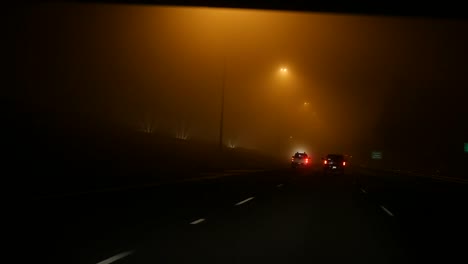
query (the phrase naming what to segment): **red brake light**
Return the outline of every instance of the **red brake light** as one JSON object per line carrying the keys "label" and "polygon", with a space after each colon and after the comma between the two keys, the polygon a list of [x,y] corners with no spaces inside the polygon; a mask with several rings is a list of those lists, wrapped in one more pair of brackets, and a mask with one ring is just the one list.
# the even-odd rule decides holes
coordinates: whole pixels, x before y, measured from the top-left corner
{"label": "red brake light", "polygon": [[309,161],[309,159],[307,157],[305,161],[307,164]]}
{"label": "red brake light", "polygon": [[346,164],[345,160],[344,162],[343,160],[343,166],[347,165]]}
{"label": "red brake light", "polygon": [[324,164],[327,164],[327,160],[324,160]]}

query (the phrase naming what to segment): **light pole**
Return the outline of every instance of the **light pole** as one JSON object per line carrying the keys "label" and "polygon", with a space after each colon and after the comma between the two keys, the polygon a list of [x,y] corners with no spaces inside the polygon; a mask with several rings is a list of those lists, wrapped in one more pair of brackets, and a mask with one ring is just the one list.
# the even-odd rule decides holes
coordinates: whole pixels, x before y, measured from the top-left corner
{"label": "light pole", "polygon": [[[277,145],[278,149],[279,152],[283,150],[284,143],[284,134],[283,132],[282,134],[280,129],[278,129],[277,137],[278,137],[277,141]],[[283,119],[282,119],[284,115],[281,113],[282,109],[282,107],[277,107],[276,122],[278,123],[276,124],[278,127],[278,124],[282,125],[283,123]],[[284,76],[285,75],[287,75],[288,71],[289,70],[285,67],[281,67],[280,70],[280,74]]]}
{"label": "light pole", "polygon": [[220,119],[219,138],[219,146],[221,152],[223,149],[223,136],[224,116],[224,96],[225,92],[226,76],[226,58],[224,58],[222,86],[221,93],[221,112]]}

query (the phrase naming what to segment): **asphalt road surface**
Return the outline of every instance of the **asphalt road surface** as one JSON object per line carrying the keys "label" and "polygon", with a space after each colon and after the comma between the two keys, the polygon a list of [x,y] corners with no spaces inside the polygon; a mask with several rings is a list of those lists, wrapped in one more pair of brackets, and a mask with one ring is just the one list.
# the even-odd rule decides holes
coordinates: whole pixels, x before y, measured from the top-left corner
{"label": "asphalt road surface", "polygon": [[83,264],[130,263],[344,263],[348,262],[371,263],[418,263],[429,261],[456,263],[465,258],[467,234],[467,185],[428,179],[382,176],[350,169],[343,175],[324,175],[316,168],[307,170],[293,170],[289,169],[258,172],[245,172],[221,177],[135,189],[31,199],[23,210],[26,229],[27,253],[44,263],[79,263]]}

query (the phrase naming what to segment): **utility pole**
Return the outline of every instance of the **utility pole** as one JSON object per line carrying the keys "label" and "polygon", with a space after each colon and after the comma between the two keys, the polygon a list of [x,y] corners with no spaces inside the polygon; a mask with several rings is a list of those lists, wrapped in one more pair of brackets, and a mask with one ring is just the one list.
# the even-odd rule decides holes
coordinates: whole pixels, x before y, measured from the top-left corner
{"label": "utility pole", "polygon": [[226,58],[224,58],[223,73],[222,85],[221,98],[221,112],[220,121],[219,140],[219,146],[221,152],[223,149],[223,136],[224,116],[224,99],[225,95],[226,75]]}

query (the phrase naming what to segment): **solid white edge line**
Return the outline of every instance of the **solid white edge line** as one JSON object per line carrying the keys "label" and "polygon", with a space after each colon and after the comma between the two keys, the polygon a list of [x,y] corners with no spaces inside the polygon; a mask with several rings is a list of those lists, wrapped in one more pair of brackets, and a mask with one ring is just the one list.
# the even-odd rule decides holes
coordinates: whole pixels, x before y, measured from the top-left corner
{"label": "solid white edge line", "polygon": [[365,189],[361,188],[361,192],[365,194],[367,193]]}
{"label": "solid white edge line", "polygon": [[126,251],[113,256],[109,258],[99,262],[96,264],[109,264],[121,259],[125,257],[134,253],[134,251]]}
{"label": "solid white edge line", "polygon": [[241,205],[255,198],[256,197],[250,197],[246,199],[235,204],[235,206]]}
{"label": "solid white edge line", "polygon": [[383,210],[389,215],[393,217],[394,216],[393,213],[383,206],[382,205],[380,206],[382,209]]}
{"label": "solid white edge line", "polygon": [[201,219],[198,219],[189,223],[192,225],[195,225],[205,221],[205,219],[203,218],[199,218]]}

